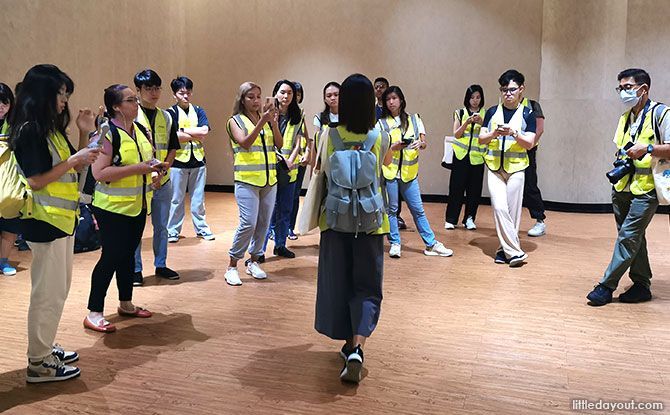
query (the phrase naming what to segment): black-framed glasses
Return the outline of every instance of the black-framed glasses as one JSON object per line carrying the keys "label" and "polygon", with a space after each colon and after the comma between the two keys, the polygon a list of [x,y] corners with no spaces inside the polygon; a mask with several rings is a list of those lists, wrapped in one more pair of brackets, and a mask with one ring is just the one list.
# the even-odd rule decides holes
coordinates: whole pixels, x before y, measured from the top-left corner
{"label": "black-framed glasses", "polygon": [[499,89],[502,94],[513,94],[517,92],[520,88],[518,87],[508,87],[510,88],[504,87],[500,87]]}
{"label": "black-framed glasses", "polygon": [[149,86],[151,87],[144,86],[144,90],[151,93],[154,92],[159,92],[163,89],[162,88],[161,86]]}
{"label": "black-framed glasses", "polygon": [[620,85],[614,89],[617,91],[615,92],[619,93],[622,91],[630,91],[633,87],[641,85],[645,85],[644,84],[634,83],[630,84],[628,84]]}

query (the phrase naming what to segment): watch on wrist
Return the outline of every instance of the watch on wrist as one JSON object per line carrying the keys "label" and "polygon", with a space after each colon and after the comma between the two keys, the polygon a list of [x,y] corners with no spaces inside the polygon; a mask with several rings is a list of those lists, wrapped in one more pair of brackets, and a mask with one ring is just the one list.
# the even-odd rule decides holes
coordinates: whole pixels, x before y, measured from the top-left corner
{"label": "watch on wrist", "polygon": [[649,144],[647,147],[647,152],[648,154],[652,154],[654,148],[653,144]]}

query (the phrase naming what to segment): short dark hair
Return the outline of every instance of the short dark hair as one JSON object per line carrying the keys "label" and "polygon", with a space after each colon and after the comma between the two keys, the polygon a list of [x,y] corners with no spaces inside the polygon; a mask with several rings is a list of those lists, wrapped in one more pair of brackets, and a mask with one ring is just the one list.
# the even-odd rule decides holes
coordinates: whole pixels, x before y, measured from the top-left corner
{"label": "short dark hair", "polygon": [[637,68],[632,68],[621,71],[618,75],[616,80],[621,81],[622,79],[631,77],[634,78],[635,82],[639,84],[646,84],[650,89],[651,85],[651,79],[649,74],[645,70]]}
{"label": "short dark hair", "polygon": [[339,112],[339,124],[344,126],[348,131],[359,134],[365,134],[374,127],[376,118],[374,89],[373,85],[367,77],[361,74],[352,74],[344,80],[340,89],[338,114]]}
{"label": "short dark hair", "polygon": [[479,84],[474,84],[469,86],[466,90],[464,100],[464,108],[469,109],[470,104],[470,100],[472,96],[475,92],[479,92],[481,97],[479,109],[483,108],[485,104],[483,88]]}
{"label": "short dark hair", "polygon": [[4,83],[0,83],[0,102],[1,102],[5,104],[9,104],[10,108],[10,112],[12,107],[14,106],[14,95],[10,87]]}
{"label": "short dark hair", "polygon": [[498,80],[500,86],[507,86],[512,80],[520,86],[524,84],[525,78],[523,74],[518,71],[514,69],[509,69],[500,76]]}
{"label": "short dark hair", "polygon": [[378,82],[383,82],[386,86],[387,87],[391,86],[390,85],[389,81],[384,77],[378,77],[374,79],[373,85],[377,83]]}
{"label": "short dark hair", "polygon": [[147,87],[158,86],[160,87],[162,85],[162,81],[160,77],[156,72],[151,69],[144,69],[136,74],[134,78],[134,84],[139,90],[143,86]]}
{"label": "short dark hair", "polygon": [[174,93],[183,88],[187,89],[188,90],[192,90],[193,88],[193,82],[188,77],[184,76],[178,76],[178,77],[172,80],[170,85],[173,92]]}
{"label": "short dark hair", "polygon": [[111,118],[115,117],[116,113],[113,107],[117,105],[120,105],[123,100],[123,95],[122,91],[128,88],[128,86],[121,84],[113,84],[104,90],[104,102],[106,109],[107,115]]}

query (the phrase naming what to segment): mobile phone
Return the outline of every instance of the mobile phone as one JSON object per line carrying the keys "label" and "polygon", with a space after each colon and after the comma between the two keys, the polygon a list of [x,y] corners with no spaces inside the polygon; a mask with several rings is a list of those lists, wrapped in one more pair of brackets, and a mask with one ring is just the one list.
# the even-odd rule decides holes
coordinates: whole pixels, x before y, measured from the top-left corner
{"label": "mobile phone", "polygon": [[157,165],[161,164],[161,161],[155,158],[154,158],[149,161],[149,165],[152,167],[153,167]]}
{"label": "mobile phone", "polygon": [[401,141],[404,146],[406,146],[410,145],[413,141],[413,139],[409,138],[402,138]]}
{"label": "mobile phone", "polygon": [[275,108],[279,108],[280,105],[279,100],[278,98],[274,98],[274,104]]}

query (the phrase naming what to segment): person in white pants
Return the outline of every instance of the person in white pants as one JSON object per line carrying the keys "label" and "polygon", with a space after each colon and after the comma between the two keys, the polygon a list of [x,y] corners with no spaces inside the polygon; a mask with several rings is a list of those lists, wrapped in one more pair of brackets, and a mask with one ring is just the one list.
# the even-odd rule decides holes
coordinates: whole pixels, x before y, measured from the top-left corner
{"label": "person in white pants", "polygon": [[490,108],[485,115],[479,138],[480,144],[487,145],[485,160],[487,167],[487,182],[490,191],[496,229],[500,244],[493,262],[503,264],[507,263],[512,267],[520,267],[529,256],[522,250],[518,234],[521,215],[525,175],[524,171],[529,165],[528,151],[535,145],[536,120],[530,109],[521,104],[525,78],[521,73],[513,69],[505,72],[499,77],[501,103]]}

